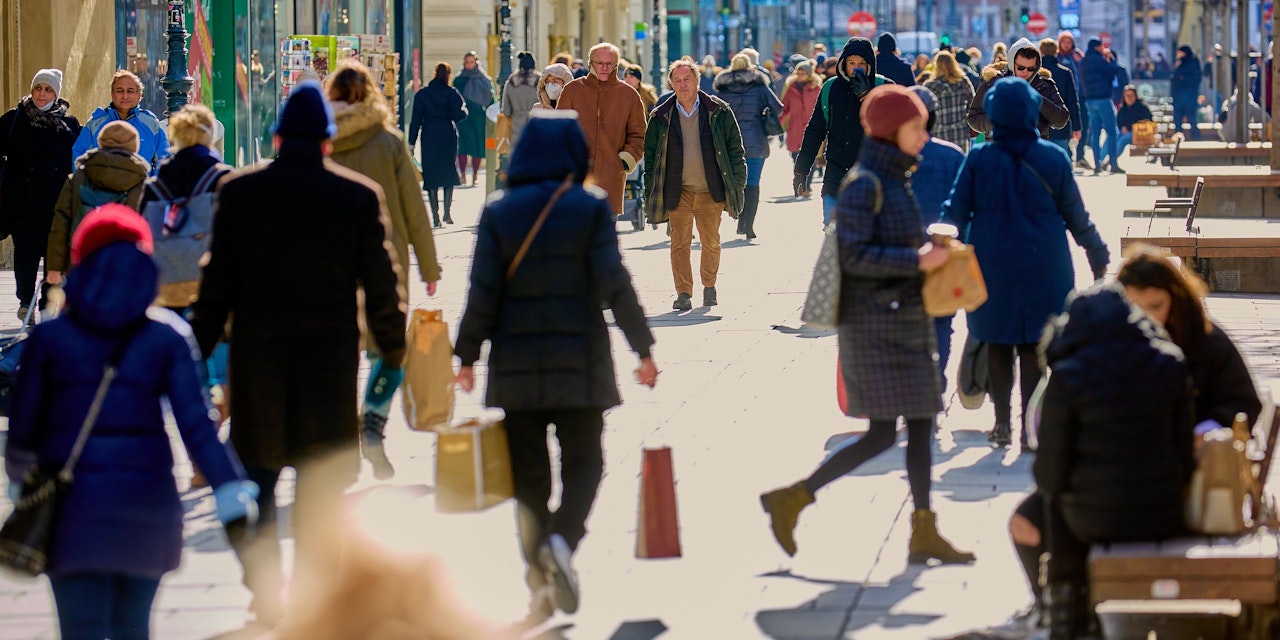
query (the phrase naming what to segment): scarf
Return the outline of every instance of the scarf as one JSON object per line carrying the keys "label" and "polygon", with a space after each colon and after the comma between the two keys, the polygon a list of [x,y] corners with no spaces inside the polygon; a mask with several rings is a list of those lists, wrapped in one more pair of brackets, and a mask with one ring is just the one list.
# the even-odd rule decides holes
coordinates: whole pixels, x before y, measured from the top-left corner
{"label": "scarf", "polygon": [[493,103],[493,93],[492,82],[479,65],[471,69],[464,68],[459,75],[466,79],[462,91],[463,98],[467,101],[487,107]]}

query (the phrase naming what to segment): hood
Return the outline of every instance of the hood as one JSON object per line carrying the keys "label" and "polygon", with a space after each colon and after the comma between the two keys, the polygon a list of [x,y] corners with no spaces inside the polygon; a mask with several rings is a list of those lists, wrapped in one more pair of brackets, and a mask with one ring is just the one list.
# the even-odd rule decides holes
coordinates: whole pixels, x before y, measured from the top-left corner
{"label": "hood", "polygon": [[507,181],[510,186],[547,180],[562,181],[567,174],[574,173],[576,183],[585,180],[589,167],[589,155],[587,143],[576,112],[572,110],[537,110],[532,112],[512,155]]}
{"label": "hood", "polygon": [[1167,334],[1149,316],[1124,296],[1122,285],[1112,282],[1092,286],[1069,295],[1066,302],[1066,311],[1054,318],[1046,329],[1048,341],[1044,348],[1045,359],[1049,366],[1093,346],[1108,348],[1108,344],[1117,341],[1149,341],[1153,347],[1182,359],[1182,351],[1168,339]]}
{"label": "hood", "polygon": [[846,43],[840,54],[837,64],[838,76],[849,82],[850,78],[847,74],[845,62],[850,55],[860,55],[869,64],[869,76],[874,77],[877,73],[875,53],[869,39],[862,37],[851,37]]}
{"label": "hood", "polygon": [[1187,45],[1180,46],[1178,50],[1184,53],[1184,57],[1179,60],[1177,64],[1189,63],[1198,64],[1198,58],[1192,48]]}
{"label": "hood", "polygon": [[370,98],[358,104],[351,104],[343,102],[333,102],[334,118],[337,128],[337,134],[333,137],[334,152],[346,151],[360,147],[394,120],[390,108],[378,96],[370,96]]}
{"label": "hood", "polygon": [[117,242],[94,251],[69,274],[66,283],[67,312],[75,323],[99,332],[116,332],[143,317],[158,293],[159,269],[152,258],[129,243]]}
{"label": "hood", "polygon": [[880,53],[887,53],[892,54],[897,50],[897,46],[895,36],[891,33],[886,32],[880,35],[877,41],[877,51]]}
{"label": "hood", "polygon": [[91,149],[77,160],[77,169],[83,169],[89,181],[96,186],[118,192],[124,192],[133,188],[146,179],[150,171],[150,167],[146,161],[136,154],[120,149]]}
{"label": "hood", "polygon": [[[1038,136],[1038,126],[1039,109],[1042,99],[1038,92],[1026,82],[1016,77],[1007,77],[997,80],[986,94],[983,101],[983,108],[994,128],[1010,132],[1027,132]],[[998,140],[1004,137],[998,131],[994,136]]]}
{"label": "hood", "polygon": [[762,72],[755,69],[741,69],[737,70],[724,71],[716,75],[713,86],[716,91],[745,91],[754,86],[769,86],[769,78]]}
{"label": "hood", "polygon": [[1102,45],[1102,40],[1098,37],[1092,37],[1087,41],[1086,54],[1097,51],[1095,50]]}

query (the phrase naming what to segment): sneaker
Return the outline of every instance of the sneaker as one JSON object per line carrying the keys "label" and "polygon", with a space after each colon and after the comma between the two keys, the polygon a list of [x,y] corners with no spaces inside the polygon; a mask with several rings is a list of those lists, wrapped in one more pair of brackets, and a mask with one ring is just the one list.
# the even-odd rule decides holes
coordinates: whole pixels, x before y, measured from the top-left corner
{"label": "sneaker", "polygon": [[1075,162],[1075,166],[1082,169],[1087,170],[1092,170],[1093,168],[1090,164],[1086,159],[1081,158]]}
{"label": "sneaker", "polygon": [[672,308],[675,310],[686,311],[692,309],[691,294],[680,293],[677,298],[673,303]]}
{"label": "sneaker", "polygon": [[375,479],[380,480],[386,480],[394,477],[395,471],[385,453],[383,432],[388,418],[373,412],[365,412],[363,416],[362,439],[361,446],[363,457],[371,462]]}
{"label": "sneaker", "polygon": [[539,550],[539,562],[548,573],[554,593],[555,606],[566,613],[573,614],[579,609],[579,588],[577,575],[572,566],[572,552],[561,534],[552,533]]}
{"label": "sneaker", "polygon": [[705,287],[703,293],[703,305],[708,307],[717,305],[717,293],[715,287]]}

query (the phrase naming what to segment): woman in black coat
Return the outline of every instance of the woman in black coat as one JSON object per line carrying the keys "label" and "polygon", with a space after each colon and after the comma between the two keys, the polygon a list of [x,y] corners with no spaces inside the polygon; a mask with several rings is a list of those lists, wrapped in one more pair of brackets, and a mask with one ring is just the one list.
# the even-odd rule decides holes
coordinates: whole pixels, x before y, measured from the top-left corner
{"label": "woman in black coat", "polygon": [[[507,189],[489,200],[480,217],[466,308],[459,326],[455,349],[461,365],[457,383],[466,392],[474,387],[473,367],[486,340],[490,342],[485,405],[504,409],[519,518],[521,542],[533,598],[531,614],[550,615],[548,600],[570,614],[577,608],[577,583],[569,559],[586,532],[585,524],[603,473],[602,439],[603,411],[620,404],[609,337],[601,303],[606,303],[633,351],[641,358],[637,381],[652,387],[658,373],[649,352],[654,340],[618,248],[614,215],[601,189],[584,186],[590,158],[584,133],[573,113],[535,109],[512,156]],[[553,422],[561,450],[561,500],[556,513],[548,509],[552,483],[545,432]],[[539,215],[551,198],[559,196],[513,274],[509,271]]]}
{"label": "woman in black coat", "polygon": [[[449,83],[451,68],[447,62],[438,62],[432,80],[415,94],[408,136],[410,148],[415,144],[421,130],[423,143],[420,150],[423,180],[423,188],[428,194],[433,220],[438,220],[440,200],[439,189],[443,189],[444,222],[452,225],[451,208],[454,187],[461,183],[454,163],[458,148],[458,132],[456,123],[466,119],[468,112],[461,95]],[[436,222],[434,226],[439,229],[440,224]]]}
{"label": "woman in black coat", "polygon": [[[14,264],[20,319],[25,318],[35,295],[37,272],[46,249],[57,198],[72,169],[71,149],[82,127],[75,117],[68,115],[69,103],[59,97],[63,72],[56,69],[43,69],[36,74],[32,82],[30,95],[21,99],[17,106],[0,117],[0,158],[8,158],[3,163],[3,178],[0,182],[0,236],[12,235],[14,243]],[[42,283],[38,309],[44,311],[49,283]]]}
{"label": "woman in black coat", "polygon": [[740,129],[746,157],[747,177],[743,210],[738,218],[737,233],[751,239],[756,237],[753,226],[760,199],[760,180],[765,161],[769,155],[769,140],[763,124],[762,114],[767,107],[776,119],[782,112],[782,104],[770,88],[771,80],[765,73],[752,67],[748,55],[740,53],[734,56],[730,70],[717,74],[714,85],[718,96],[729,104]]}

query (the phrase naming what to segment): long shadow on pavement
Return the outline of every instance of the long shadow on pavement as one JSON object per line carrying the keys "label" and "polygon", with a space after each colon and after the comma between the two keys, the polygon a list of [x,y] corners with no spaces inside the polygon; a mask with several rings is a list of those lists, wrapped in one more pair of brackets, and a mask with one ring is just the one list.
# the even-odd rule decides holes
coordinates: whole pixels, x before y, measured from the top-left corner
{"label": "long shadow on pavement", "polygon": [[696,307],[689,312],[673,311],[657,316],[650,316],[648,319],[650,327],[691,326],[720,321],[723,317],[714,315],[708,315],[710,307]]}
{"label": "long shadow on pavement", "polygon": [[[890,613],[893,605],[920,590],[914,583],[927,568],[922,565],[908,565],[904,571],[883,585],[819,579],[794,574],[787,570],[766,574],[762,577],[786,578],[813,584],[832,586],[832,589],[805,603],[791,609],[762,610],[757,612],[755,619],[758,628],[769,637],[781,640],[848,637],[851,632],[874,624],[886,628],[899,628],[928,624],[942,615],[920,613],[908,614]],[[869,606],[859,608],[865,601]]]}

